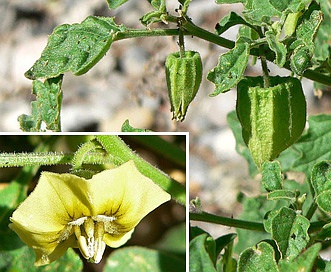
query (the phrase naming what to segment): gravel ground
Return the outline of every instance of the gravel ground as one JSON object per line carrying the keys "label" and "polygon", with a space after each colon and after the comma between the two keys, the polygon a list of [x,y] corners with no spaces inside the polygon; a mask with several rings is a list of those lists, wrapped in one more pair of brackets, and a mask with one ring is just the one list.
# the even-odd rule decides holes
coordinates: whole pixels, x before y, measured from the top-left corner
{"label": "gravel ground", "polygon": [[[144,127],[159,131],[190,131],[190,187],[191,197],[200,196],[205,209],[216,213],[236,216],[241,209],[236,202],[236,194],[242,190],[249,194],[255,194],[258,188],[257,183],[248,178],[245,162],[236,152],[234,138],[226,123],[226,114],[234,108],[236,96],[235,90],[212,98],[207,95],[213,92],[213,84],[204,79],[197,97],[190,106],[185,122],[179,124],[171,120],[170,107],[165,84],[164,63],[166,56],[170,53],[178,50],[176,40],[170,37],[159,37],[120,41],[113,44],[106,56],[88,73],[78,78],[66,73],[63,87],[64,95],[62,117],[63,131],[119,131],[124,119],[130,119],[130,123],[135,127]],[[53,28],[59,24],[80,22],[90,15],[116,16],[117,24],[123,23],[129,27],[142,27],[137,20],[151,8],[146,1],[129,1],[116,11],[109,11],[104,0],[1,0],[0,5],[0,60],[2,64],[0,68],[0,132],[19,132],[17,117],[22,113],[28,114],[30,109],[29,103],[34,99],[31,93],[31,82],[22,75],[40,55]],[[240,12],[242,5],[230,5],[218,6],[211,0],[196,0],[191,3],[189,14],[195,23],[204,28],[213,31],[215,23],[231,9]],[[187,37],[186,42],[186,49],[200,51],[204,64],[204,75],[217,64],[218,56],[226,49],[213,46],[196,38]],[[312,81],[303,80],[304,89],[307,94],[310,112],[319,112],[324,102],[314,105]],[[205,226],[217,237],[222,230],[219,226]],[[248,74],[257,74],[261,72],[259,65],[247,69]],[[235,40],[236,28],[224,33],[227,38]],[[270,65],[271,74],[289,74],[284,70],[278,71],[274,65]],[[178,1],[169,1],[168,9],[173,13]]]}

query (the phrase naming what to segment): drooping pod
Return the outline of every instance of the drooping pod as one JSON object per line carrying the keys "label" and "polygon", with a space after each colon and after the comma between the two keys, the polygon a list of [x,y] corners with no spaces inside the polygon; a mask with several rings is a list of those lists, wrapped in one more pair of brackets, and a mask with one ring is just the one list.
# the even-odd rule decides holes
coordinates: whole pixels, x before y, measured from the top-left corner
{"label": "drooping pod", "polygon": [[179,51],[171,54],[167,57],[165,65],[166,71],[166,78],[171,106],[171,112],[173,112],[173,118],[179,121],[183,121],[185,117],[188,107],[196,95],[202,80],[202,63],[201,58],[199,53],[194,51],[185,51],[182,57]]}
{"label": "drooping pod", "polygon": [[269,78],[270,82],[270,86],[266,88],[263,87],[263,77],[246,77],[239,82],[237,92],[237,103],[236,107],[237,115],[242,126],[242,132],[243,138],[248,147],[257,166],[261,168],[263,162],[275,159],[284,150],[298,140],[304,129],[306,121],[306,102],[300,81],[296,78],[275,76]]}

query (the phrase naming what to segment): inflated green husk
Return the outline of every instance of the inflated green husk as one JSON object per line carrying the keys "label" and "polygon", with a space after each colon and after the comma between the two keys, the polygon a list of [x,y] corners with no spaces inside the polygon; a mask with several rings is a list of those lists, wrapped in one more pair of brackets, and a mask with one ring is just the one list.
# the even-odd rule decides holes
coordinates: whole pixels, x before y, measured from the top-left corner
{"label": "inflated green husk", "polygon": [[305,126],[306,120],[306,101],[302,90],[301,83],[297,78],[291,77],[270,77],[270,85],[267,89],[263,87],[263,77],[246,77],[239,82],[237,94],[237,104],[236,109],[239,120],[242,126],[242,134],[245,142],[249,148],[255,163],[260,169],[264,161],[269,161],[274,159],[284,150],[295,142],[301,135]]}
{"label": "inflated green husk", "polygon": [[185,51],[183,57],[180,56],[180,52],[176,52],[171,54],[167,57],[165,65],[166,71],[166,77],[168,89],[169,96],[171,104],[171,110],[173,113],[173,118],[179,121],[183,121],[185,117],[188,107],[196,95],[200,85],[202,78],[202,63],[201,58],[199,53],[194,51]]}

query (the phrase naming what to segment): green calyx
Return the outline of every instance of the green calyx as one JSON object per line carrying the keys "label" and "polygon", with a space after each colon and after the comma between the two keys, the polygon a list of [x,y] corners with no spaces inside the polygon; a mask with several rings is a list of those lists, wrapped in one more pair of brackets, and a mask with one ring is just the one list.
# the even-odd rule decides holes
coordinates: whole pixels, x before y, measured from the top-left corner
{"label": "green calyx", "polygon": [[284,150],[293,144],[301,135],[304,129],[306,121],[306,103],[300,81],[296,78],[292,77],[282,77],[277,76],[269,78],[271,85],[267,88],[263,87],[263,77],[247,77],[241,80],[238,85],[236,111],[242,127],[242,134],[245,142],[249,148],[255,163],[260,170],[263,162],[273,160]]}
{"label": "green calyx", "polygon": [[182,57],[179,51],[171,54],[167,57],[165,65],[166,71],[166,78],[171,106],[171,110],[173,113],[173,119],[176,119],[178,121],[183,121],[185,117],[188,107],[196,95],[200,85],[202,78],[202,63],[201,58],[199,53],[194,51],[185,51]]}

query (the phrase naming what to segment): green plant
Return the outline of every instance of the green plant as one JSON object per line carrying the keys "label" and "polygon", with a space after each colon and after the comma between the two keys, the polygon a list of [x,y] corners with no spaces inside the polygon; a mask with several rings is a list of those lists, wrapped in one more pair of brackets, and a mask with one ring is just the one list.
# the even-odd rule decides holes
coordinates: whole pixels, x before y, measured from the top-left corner
{"label": "green plant", "polygon": [[[134,229],[139,229],[139,221],[158,206],[172,198],[179,205],[184,211],[185,201],[185,187],[181,184],[150,164],[130,148],[119,136],[109,135],[98,135],[96,136],[36,136],[0,137],[0,144],[11,152],[0,154],[0,165],[3,175],[9,181],[0,192],[1,224],[0,271],[29,271],[50,270],[82,271],[84,258],[89,262],[99,263],[106,250],[107,264],[100,267],[103,271],[113,270],[120,271],[128,269],[128,263],[132,263],[137,271],[145,271],[147,266],[156,271],[162,271],[162,267],[175,271],[185,269],[185,225],[178,221],[162,239],[156,238],[148,245],[133,243],[120,249],[116,249],[109,255],[110,251],[106,244],[112,248],[116,248],[129,241]],[[174,141],[166,141],[155,135],[121,136],[127,141],[151,154],[156,154],[178,169],[185,169],[185,152]],[[140,261],[127,262],[126,256],[136,256]],[[185,143],[185,137],[179,135],[177,139],[181,145]],[[6,169],[15,169],[14,174]],[[34,179],[40,179],[35,186]],[[165,150],[173,150],[171,155]],[[173,239],[180,241],[174,245]],[[78,251],[85,258],[79,257]],[[18,147],[17,142],[24,146]],[[164,260],[159,263],[159,257]],[[16,167],[22,167],[21,171]],[[53,172],[65,172],[62,174]],[[75,251],[71,248],[80,249]]]}
{"label": "green plant", "polygon": [[[190,213],[190,220],[203,221],[237,227],[237,234],[226,235],[215,240],[202,229],[191,228],[190,255],[190,271],[301,271],[330,271],[330,262],[323,260],[318,256],[321,249],[329,247],[330,198],[330,154],[329,150],[331,119],[329,115],[309,116],[309,129],[301,135],[306,111],[305,102],[301,95],[293,95],[292,87],[301,90],[300,78],[304,77],[314,81],[315,88],[323,90],[331,85],[331,48],[329,42],[331,6],[328,0],[216,0],[217,4],[243,3],[244,8],[241,16],[233,11],[219,20],[214,33],[197,26],[188,15],[190,0],[180,0],[176,15],[168,11],[165,0],[148,0],[153,10],[141,18],[141,23],[148,28],[130,29],[123,25],[117,25],[114,18],[90,16],[80,24],[58,26],[49,38],[48,43],[41,56],[24,75],[33,81],[33,92],[38,98],[32,105],[31,116],[23,115],[19,118],[22,130],[39,131],[43,121],[49,130],[62,130],[59,121],[62,96],[61,86],[64,72],[70,71],[76,75],[81,75],[93,67],[107,51],[113,42],[130,38],[164,36],[178,36],[181,57],[185,56],[184,36],[193,36],[230,50],[220,56],[218,63],[206,76],[216,87],[211,96],[216,96],[238,86],[238,100],[237,113],[231,112],[228,116],[228,122],[235,135],[238,152],[246,158],[252,177],[261,171],[261,195],[254,198],[240,197],[244,210],[239,219],[225,218],[202,211],[198,200],[192,203],[194,212]],[[254,79],[245,77],[244,73],[251,55],[254,63],[260,58],[263,76]],[[270,77],[268,67],[268,60],[290,72],[288,77]],[[229,40],[222,37],[223,32],[236,25],[240,25],[236,41]],[[305,183],[289,180],[285,174],[290,171],[305,173]],[[242,100],[239,94],[249,88],[257,95]],[[112,10],[127,1],[106,1]],[[246,108],[254,108],[259,111],[248,117],[241,111]],[[183,81],[190,76],[195,83],[197,77],[186,68]],[[271,130],[266,139],[259,137],[259,131]],[[169,86],[172,109],[178,109]],[[284,90],[278,100],[272,91]],[[127,131],[137,131],[126,123],[123,128]],[[238,242],[234,251],[234,239],[238,234]],[[254,82],[247,88],[247,80]],[[178,119],[182,121],[186,109]],[[154,28],[156,22],[162,28]],[[266,91],[266,96],[260,95],[262,91]],[[181,83],[180,77],[174,80]],[[266,152],[261,157],[259,152]]]}
{"label": "green plant", "polygon": [[[226,53],[221,55],[217,66],[208,73],[207,79],[214,83],[216,87],[211,96],[227,91],[236,86],[243,77],[250,55],[260,57],[263,65],[264,79],[268,82],[267,60],[275,62],[278,66],[291,70],[299,76],[303,76],[321,84],[331,85],[330,72],[329,45],[327,45],[329,20],[326,15],[323,22],[323,12],[328,14],[329,5],[321,0],[321,7],[317,2],[309,0],[296,1],[284,0],[279,2],[264,0],[260,6],[257,1],[251,0],[246,2],[242,17],[232,11],[218,22],[216,28],[216,33],[210,32],[195,25],[187,13],[189,9],[190,0],[179,0],[178,14],[172,14],[167,8],[165,0],[149,1],[153,10],[141,17],[141,23],[148,28],[133,29],[122,25],[116,25],[115,18],[107,17],[90,16],[81,23],[60,25],[54,29],[41,56],[24,75],[33,81],[32,92],[36,97],[36,101],[31,102],[31,114],[18,116],[22,131],[42,131],[42,123],[47,130],[61,131],[60,118],[63,92],[61,87],[64,79],[63,74],[69,71],[78,76],[87,72],[106,54],[112,44],[120,40],[143,37],[170,36],[178,36],[179,40],[180,54],[179,60],[189,53],[185,51],[184,41],[186,36],[193,36],[207,41],[213,44],[231,49]],[[202,67],[198,64],[195,70],[196,74],[192,74],[193,70],[186,68],[182,74],[183,80],[178,75],[176,82],[184,81],[195,82],[191,87],[191,98],[187,98],[180,113],[178,102],[174,97],[173,87],[169,86],[169,94],[172,105],[171,109],[178,120],[183,120],[188,106],[197,90]],[[237,24],[241,25],[236,42],[228,40],[221,36],[224,31]],[[127,1],[107,1],[109,8],[114,9]],[[227,1],[217,0],[217,4],[241,2],[247,1]]]}

